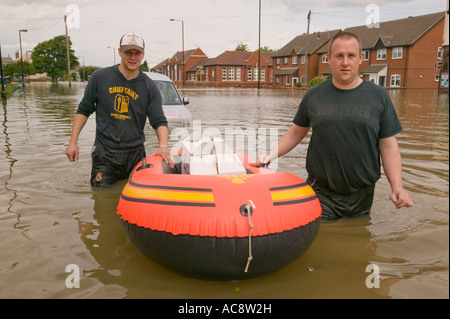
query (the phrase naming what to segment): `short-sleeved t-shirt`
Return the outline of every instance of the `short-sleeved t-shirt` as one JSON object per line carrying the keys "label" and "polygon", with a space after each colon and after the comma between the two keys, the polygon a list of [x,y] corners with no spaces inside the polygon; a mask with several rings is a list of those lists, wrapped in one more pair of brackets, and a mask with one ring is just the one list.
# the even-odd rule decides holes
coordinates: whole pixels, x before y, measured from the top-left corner
{"label": "short-sleeved t-shirt", "polygon": [[348,90],[342,90],[335,87],[331,79],[309,90],[304,96],[293,122],[299,126],[313,128],[306,161],[306,168],[308,173],[319,185],[339,194],[347,194],[355,192],[367,186],[374,185],[381,175],[381,164],[379,146],[379,139],[393,136],[402,130],[400,123],[391,100],[385,89],[369,81],[363,81],[358,87]]}

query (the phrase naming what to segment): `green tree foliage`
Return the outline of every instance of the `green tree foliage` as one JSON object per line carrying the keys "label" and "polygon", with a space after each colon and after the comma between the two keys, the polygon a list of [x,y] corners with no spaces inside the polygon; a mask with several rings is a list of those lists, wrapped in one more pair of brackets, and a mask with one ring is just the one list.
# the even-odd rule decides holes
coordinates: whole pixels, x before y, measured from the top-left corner
{"label": "green tree foliage", "polygon": [[311,88],[312,87],[321,83],[325,82],[328,79],[326,78],[325,78],[317,76],[310,80],[310,81],[307,85],[307,87]]}
{"label": "green tree foliage", "polygon": [[[46,73],[52,80],[52,82],[57,82],[57,78],[67,78],[67,64],[66,41],[64,35],[60,35],[50,40],[39,43],[34,49],[31,56],[35,69],[39,73]],[[70,63],[71,69],[79,65],[78,59],[74,54],[74,50],[70,49],[72,44],[72,43],[69,37],[69,43]]]}
{"label": "green tree foliage", "polygon": [[268,46],[263,46],[265,47],[261,47],[261,52],[275,52],[274,50],[269,48]]}
{"label": "green tree foliage", "polygon": [[247,52],[249,51],[248,46],[247,44],[243,44],[242,42],[240,43],[239,43],[235,49],[235,51],[240,51]]}
{"label": "green tree foliage", "polygon": [[[81,67],[78,72],[81,80],[82,79],[84,74],[84,79],[86,82],[95,70],[99,69],[99,67],[93,66],[85,66],[85,67]],[[84,70],[82,69],[84,68]]]}
{"label": "green tree foliage", "polygon": [[140,70],[144,72],[148,72],[149,71],[149,67],[147,61],[145,60],[140,66]]}
{"label": "green tree foliage", "polygon": [[[4,69],[4,75],[7,76],[11,77],[12,80],[21,79],[22,75],[22,66],[20,58],[19,60],[5,66]],[[24,77],[28,76],[29,75],[36,74],[36,72],[33,64],[26,61],[23,61],[23,71]]]}

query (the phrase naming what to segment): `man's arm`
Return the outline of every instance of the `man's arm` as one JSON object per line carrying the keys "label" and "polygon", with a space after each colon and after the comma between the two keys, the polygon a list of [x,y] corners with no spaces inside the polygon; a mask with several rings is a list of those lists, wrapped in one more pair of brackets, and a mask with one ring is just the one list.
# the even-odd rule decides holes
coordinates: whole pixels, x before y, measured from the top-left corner
{"label": "man's arm", "polygon": [[72,129],[72,133],[70,138],[68,147],[67,148],[65,153],[68,157],[71,162],[80,160],[79,159],[79,155],[78,138],[81,131],[85,125],[88,119],[89,118],[82,114],[76,114],[74,120]]}
{"label": "man's arm", "polygon": [[382,161],[383,168],[386,176],[390,184],[391,188],[391,193],[390,198],[397,208],[410,207],[414,204],[409,194],[403,189],[402,180],[402,168],[401,157],[397,141],[395,136],[386,138],[379,139],[379,144]]}
{"label": "man's arm", "polygon": [[295,124],[280,138],[278,144],[275,148],[271,150],[269,154],[263,155],[259,155],[256,161],[253,165],[258,167],[259,166],[267,165],[275,160],[275,159],[284,155],[293,149],[297,145],[302,141],[309,131],[311,127],[302,127]]}

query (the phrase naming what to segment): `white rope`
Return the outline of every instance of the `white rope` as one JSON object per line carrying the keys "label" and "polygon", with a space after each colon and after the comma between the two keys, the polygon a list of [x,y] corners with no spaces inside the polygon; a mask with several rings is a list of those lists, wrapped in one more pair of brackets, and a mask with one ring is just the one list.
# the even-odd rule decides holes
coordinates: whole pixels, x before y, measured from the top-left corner
{"label": "white rope", "polygon": [[253,259],[252,254],[252,250],[251,239],[252,233],[254,226],[251,222],[251,218],[250,205],[254,208],[252,209],[256,209],[255,205],[254,204],[251,200],[248,200],[248,202],[245,207],[246,211],[247,211],[249,224],[250,228],[249,239],[249,254],[246,266],[244,272],[247,273],[248,271],[249,265],[252,259]]}

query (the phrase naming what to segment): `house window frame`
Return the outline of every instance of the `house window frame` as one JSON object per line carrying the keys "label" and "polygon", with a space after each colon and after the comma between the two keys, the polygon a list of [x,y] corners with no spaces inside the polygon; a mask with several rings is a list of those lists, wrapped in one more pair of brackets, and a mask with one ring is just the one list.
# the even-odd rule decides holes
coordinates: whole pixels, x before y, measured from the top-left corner
{"label": "house window frame", "polygon": [[306,60],[306,55],[302,55],[301,58],[301,64],[305,64]]}
{"label": "house window frame", "polygon": [[222,81],[227,81],[227,67],[222,67]]}
{"label": "house window frame", "polygon": [[403,57],[403,47],[394,47],[392,50],[392,59],[402,59]]}
{"label": "house window frame", "polygon": [[323,53],[322,56],[322,63],[328,63],[328,55],[325,53]]}
{"label": "house window frame", "polygon": [[283,65],[285,65],[289,64],[289,57],[284,57],[283,60]]}
{"label": "house window frame", "polygon": [[370,51],[368,50],[364,50],[362,51],[363,53],[363,61],[368,61],[370,56]]}
{"label": "house window frame", "polygon": [[392,74],[390,77],[390,87],[400,87],[401,83],[401,75],[399,74]]}
{"label": "house window frame", "polygon": [[294,65],[298,65],[298,62],[299,60],[297,55],[293,55],[295,56],[292,56],[292,64]]}
{"label": "house window frame", "polygon": [[241,67],[237,67],[236,70],[236,79],[237,81],[241,81]]}
{"label": "house window frame", "polygon": [[247,75],[247,79],[248,81],[252,81],[252,67],[250,66],[249,65]]}
{"label": "house window frame", "polygon": [[386,50],[387,52],[386,48],[382,48],[377,50],[377,60],[386,60]]}
{"label": "house window frame", "polygon": [[235,79],[235,67],[228,67],[228,80],[230,81],[234,81]]}

